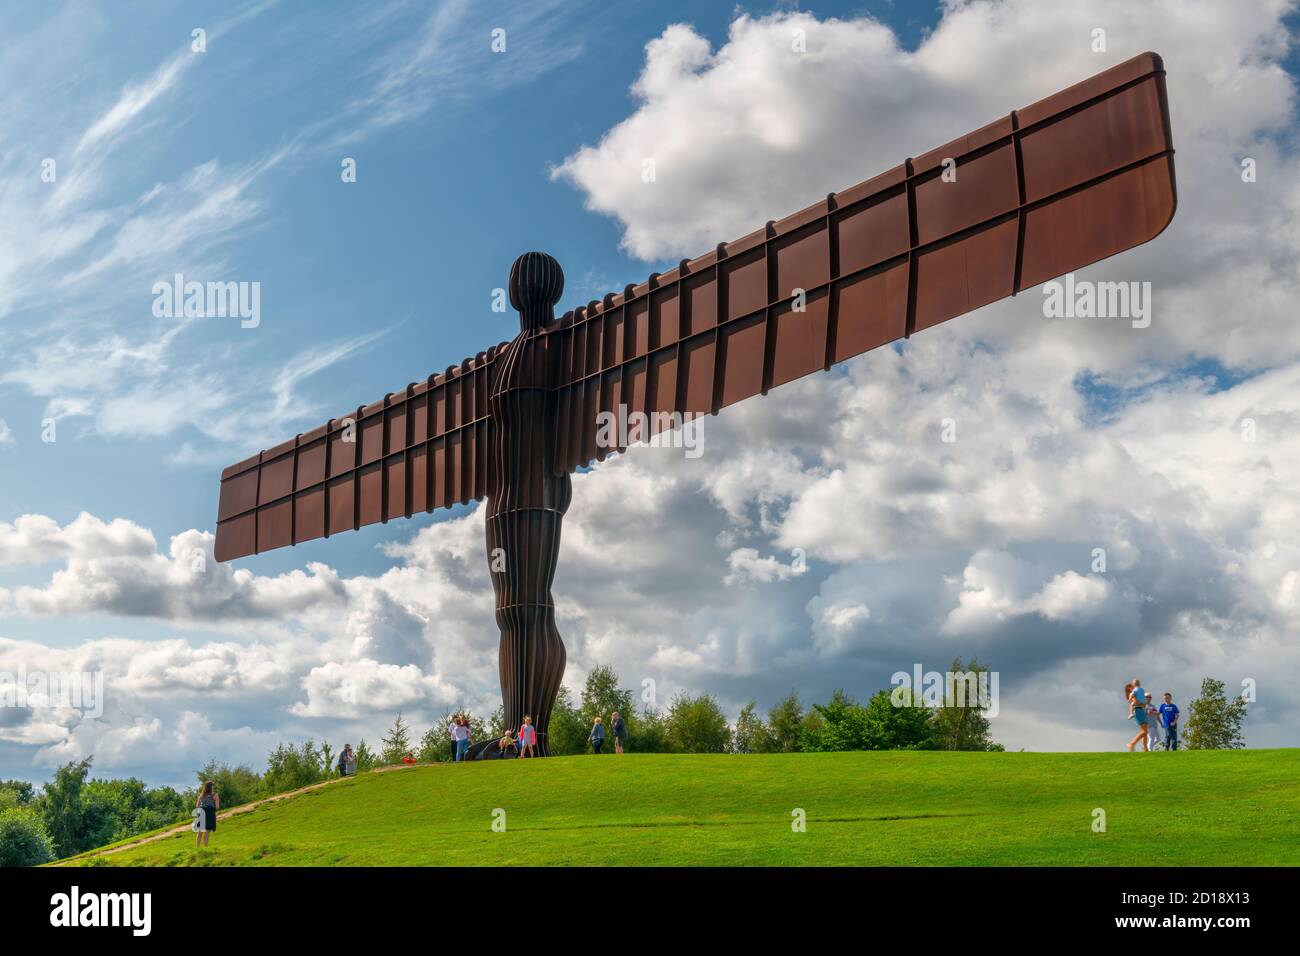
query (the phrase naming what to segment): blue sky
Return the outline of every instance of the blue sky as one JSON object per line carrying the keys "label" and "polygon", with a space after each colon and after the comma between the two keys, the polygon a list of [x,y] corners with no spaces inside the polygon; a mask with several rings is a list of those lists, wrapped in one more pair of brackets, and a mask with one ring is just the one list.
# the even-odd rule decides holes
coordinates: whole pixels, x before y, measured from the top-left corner
{"label": "blue sky", "polygon": [[[282,149],[291,153],[255,178],[240,195],[259,211],[213,237],[208,247],[223,267],[194,278],[262,282],[264,322],[253,331],[216,320],[185,329],[165,359],[181,376],[198,369],[253,392],[307,354],[351,349],[298,384],[274,441],[405,385],[515,333],[515,318],[490,311],[491,296],[520,252],[539,247],[558,257],[568,272],[563,310],[645,277],[652,267],[620,251],[618,224],[585,210],[581,193],[549,172],[580,144],[591,143],[626,114],[646,41],[685,13],[704,35],[723,40],[733,10],[728,5],[557,3],[553,4],[447,4],[445,33],[437,31],[437,4],[386,3],[358,23],[352,7],[325,3],[305,17],[303,4],[190,5],[183,14],[159,6],[23,9],[8,14],[19,49],[64,37],[77,53],[78,74],[61,82],[78,96],[49,96],[45,142],[24,145],[53,152],[59,137],[91,118],[111,91],[140,82],[173,56],[187,57],[192,27],[231,24],[156,102],[146,130],[121,148],[99,205],[110,212],[210,161],[231,172],[259,167]],[[165,536],[212,521],[219,467],[262,447],[257,439],[219,443],[188,423],[154,437],[126,424],[124,435],[103,436],[74,416],[66,422],[67,441],[38,442],[48,400],[12,383],[2,387],[6,420],[32,461],[5,469],[3,491],[12,513],[39,512],[67,522],[82,510],[131,518]],[[455,77],[440,78],[436,65],[397,96],[405,118],[383,126],[374,117],[385,105],[361,106],[383,82],[385,66],[433,34],[440,49],[428,58],[455,60]],[[326,558],[341,569],[375,571],[382,561],[372,544],[406,532],[375,527],[346,542],[329,542],[262,559],[268,572]],[[97,326],[119,330],[132,346],[152,336],[151,281],[134,287],[110,306],[89,305]],[[817,8],[826,15],[876,11],[907,37],[938,17],[930,6],[829,4]],[[50,326],[78,328],[86,302],[52,316],[40,300],[6,318],[48,344]],[[507,53],[492,53],[490,29],[507,29]],[[340,161],[357,159],[357,183],[341,183]],[[181,447],[193,447],[197,464],[172,461]],[[760,15],[781,5],[748,7]]]}
{"label": "blue sky", "polygon": [[[478,565],[482,518],[472,508],[391,524],[213,569],[202,588],[179,580],[171,539],[209,548],[221,467],[512,336],[517,320],[489,308],[514,258],[529,248],[552,252],[567,271],[562,311],[625,285],[1149,48],[1167,58],[1181,208],[1166,237],[1087,273],[1153,282],[1160,311],[1147,335],[1078,322],[1049,328],[1034,297],[1025,295],[716,420],[706,465],[632,454],[582,477],[557,585],[574,683],[602,660],[673,690],[713,690],[732,713],[751,696],[767,707],[794,682],[812,700],[843,683],[864,696],[923,653],[927,668],[979,652],[1004,670],[1005,741],[1034,749],[1102,749],[1119,736],[1106,695],[1136,667],[1164,666],[1186,701],[1203,675],[1300,674],[1288,638],[1300,624],[1294,388],[1300,339],[1290,319],[1296,285],[1293,6],[1259,0],[1252,18],[1158,3],[1145,10],[1103,0],[1063,9],[1023,2],[742,4],[440,3],[30,5],[5,12],[0,87],[0,600],[0,662],[98,662],[120,698],[94,726],[64,714],[0,727],[0,776],[44,776],[53,764],[94,751],[100,768],[182,781],[178,766],[214,755],[256,762],[275,739],[371,734],[401,708],[422,721],[459,702],[489,709],[495,693],[490,594]],[[152,284],[174,275],[261,283],[261,323],[154,318]],[[1257,707],[1258,742],[1293,745],[1297,693],[1280,687]],[[636,193],[621,172],[628,156],[661,156],[658,191]],[[1037,718],[1044,687],[1070,686],[1069,718],[1050,728]],[[793,29],[808,31],[810,60],[795,69],[778,57]],[[965,415],[957,449],[933,445],[936,420]],[[598,589],[593,580],[616,547],[633,568]],[[627,509],[646,515],[647,541],[619,540]],[[1090,574],[1093,547],[1108,546],[1123,574]],[[786,566],[793,547],[808,551],[811,573],[792,577]],[[1243,189],[1241,157],[1258,159],[1259,181]],[[1259,421],[1261,442],[1242,445],[1241,420]],[[1095,25],[1108,29],[1108,51],[1088,49]],[[356,159],[357,183],[340,180],[342,159]],[[40,181],[43,159],[57,161],[56,182]],[[191,51],[193,29],[207,30],[207,51]],[[491,51],[492,29],[506,30],[506,52]]]}

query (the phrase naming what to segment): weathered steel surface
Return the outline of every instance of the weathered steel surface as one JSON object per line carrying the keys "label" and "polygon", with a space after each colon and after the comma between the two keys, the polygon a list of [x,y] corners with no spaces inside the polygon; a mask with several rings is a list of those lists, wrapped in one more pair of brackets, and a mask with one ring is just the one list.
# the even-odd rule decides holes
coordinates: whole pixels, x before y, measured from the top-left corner
{"label": "weathered steel surface", "polygon": [[[569,471],[618,449],[596,446],[597,414],[625,405],[629,413],[710,413],[1155,238],[1172,218],[1176,202],[1172,146],[1162,61],[1146,53],[826,199],[660,275],[566,314],[547,330],[563,353],[558,464]],[[943,179],[945,159],[954,162],[955,181]],[[794,309],[796,290],[804,290],[804,312]]]}
{"label": "weathered steel surface", "polygon": [[214,557],[225,561],[397,518],[480,499],[487,495],[490,430],[488,395],[490,372],[504,343],[406,388],[223,470]]}

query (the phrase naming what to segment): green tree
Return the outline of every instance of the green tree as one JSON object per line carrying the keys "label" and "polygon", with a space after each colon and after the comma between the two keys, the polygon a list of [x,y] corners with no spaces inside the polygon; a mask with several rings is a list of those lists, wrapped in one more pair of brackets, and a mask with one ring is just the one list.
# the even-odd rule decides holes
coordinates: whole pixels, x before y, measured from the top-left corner
{"label": "green tree", "polygon": [[331,746],[328,741],[323,741],[320,748],[320,753],[322,765],[322,779],[328,779],[334,775],[336,759]]}
{"label": "green tree", "polygon": [[987,682],[988,668],[973,658],[967,667],[959,657],[953,660],[949,671],[957,677],[950,686],[945,686],[942,707],[937,709],[932,720],[936,750],[987,751],[995,746],[991,738],[990,723],[985,714],[987,708],[980,696],[980,681]]}
{"label": "green tree", "polygon": [[589,726],[583,715],[573,704],[572,695],[568,688],[562,687],[558,695],[553,709],[549,726],[549,744],[552,755],[559,756],[575,755],[585,753],[587,749],[587,737],[589,733]]}
{"label": "green tree", "polygon": [[449,738],[447,731],[447,726],[450,721],[449,717],[442,724],[437,723],[424,733],[420,740],[419,747],[416,753],[417,759],[423,762],[448,762],[450,757]]}
{"label": "green tree", "polygon": [[484,724],[484,739],[493,738],[499,738],[507,733],[508,729],[505,725],[504,705],[499,705],[489,717]]}
{"label": "green tree", "polygon": [[263,791],[268,794],[282,793],[302,788],[325,779],[327,764],[322,754],[315,746],[313,741],[309,739],[299,747],[289,744],[279,744],[268,756],[268,767],[262,778]]}
{"label": "green tree", "polygon": [[493,733],[486,720],[469,712],[463,712],[469,723],[471,745],[500,735]]}
{"label": "green tree", "polygon": [[356,769],[358,773],[371,770],[378,765],[376,755],[368,746],[363,737],[354,752],[356,760]]}
{"label": "green tree", "polygon": [[803,725],[805,717],[803,706],[793,689],[788,696],[775,705],[769,712],[767,724],[769,732],[765,741],[769,752],[795,752],[802,748],[800,742],[802,732],[806,729]]}
{"label": "green tree", "polygon": [[682,691],[670,703],[665,722],[665,736],[671,751],[679,753],[726,753],[730,747],[731,731],[725,715],[713,697],[707,693],[694,697]]}
{"label": "green tree", "polygon": [[1239,749],[1245,746],[1241,725],[1247,714],[1247,701],[1238,695],[1230,701],[1226,698],[1224,682],[1209,678],[1204,678],[1199,697],[1191,702],[1185,729],[1185,746],[1189,749]]}
{"label": "green tree", "polygon": [[625,750],[643,753],[666,753],[672,751],[667,736],[665,717],[653,708],[647,706],[634,720],[627,720],[628,734]]}
{"label": "green tree", "polygon": [[12,791],[16,796],[18,806],[29,806],[36,797],[35,788],[30,782],[14,779],[0,780],[0,791]]}
{"label": "green tree", "polygon": [[850,718],[850,712],[858,707],[856,701],[841,689],[836,689],[826,704],[814,704],[800,721],[799,748],[804,751],[815,752],[856,749],[862,749],[849,745],[851,732],[847,725]]}
{"label": "green tree", "polygon": [[85,830],[83,790],[93,758],[87,758],[81,761],[71,762],[57,769],[54,779],[45,786],[41,799],[41,813],[45,829],[52,841],[56,853],[61,857],[70,856],[93,844],[83,845]]}
{"label": "green tree", "polygon": [[210,760],[196,775],[198,783],[197,789],[185,793],[183,798],[188,809],[192,808],[204,783],[211,780],[219,797],[223,808],[229,808],[250,802],[262,796],[264,791],[262,777],[245,764],[232,767],[224,763],[219,763],[215,758]]}
{"label": "green tree", "polygon": [[140,779],[92,779],[83,788],[83,843],[85,847],[98,846],[123,839],[182,820],[187,816],[187,809],[180,794],[170,787],[150,788]]}
{"label": "green tree", "polygon": [[38,866],[55,859],[55,847],[38,813],[30,809],[19,808],[0,811],[0,867],[17,867]]}
{"label": "green tree", "polygon": [[150,789],[146,795],[147,805],[137,816],[135,833],[143,832],[161,827],[169,821],[187,819],[191,808],[187,806],[181,793],[169,786]]}
{"label": "green tree", "polygon": [[402,758],[411,751],[409,728],[403,720],[402,716],[399,712],[394,723],[386,735],[381,738],[382,745],[378,762],[383,765],[387,765],[400,763]]}
{"label": "green tree", "polygon": [[586,724],[587,734],[597,715],[605,722],[609,722],[614,711],[618,711],[627,720],[633,713],[632,690],[619,687],[619,676],[611,665],[598,665],[589,672],[581,697],[581,714]]}
{"label": "green tree", "polygon": [[933,729],[930,722],[932,710],[926,707],[896,706],[889,690],[878,691],[863,707],[842,691],[837,690],[826,704],[815,705],[814,709],[821,717],[820,725],[802,736],[804,750],[816,751],[894,750],[901,749],[934,749]]}
{"label": "green tree", "polygon": [[756,701],[751,701],[740,711],[732,738],[732,751],[741,754],[765,753],[771,751],[771,734],[767,726],[756,712]]}

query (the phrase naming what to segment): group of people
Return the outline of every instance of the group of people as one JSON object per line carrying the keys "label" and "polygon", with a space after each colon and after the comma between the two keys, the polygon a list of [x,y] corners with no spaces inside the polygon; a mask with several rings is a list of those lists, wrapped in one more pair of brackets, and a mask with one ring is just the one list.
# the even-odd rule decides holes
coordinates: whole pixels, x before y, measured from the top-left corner
{"label": "group of people", "polygon": [[531,715],[525,715],[522,724],[514,734],[507,732],[500,737],[497,743],[498,752],[504,757],[538,757],[536,745],[537,741],[537,732],[531,721]]}
{"label": "group of people", "polygon": [[338,772],[341,777],[355,775],[357,762],[355,753],[349,742],[340,753],[337,763],[337,768]]}
{"label": "group of people", "polygon": [[[497,743],[501,756],[537,757],[537,732],[531,720],[531,715],[525,715],[522,724],[513,734],[509,733],[503,734]],[[472,731],[468,719],[462,715],[456,715],[449,726],[449,733],[452,762],[464,762],[472,740]]]}
{"label": "group of people", "polygon": [[[611,715],[610,730],[614,739],[615,754],[623,754],[627,734],[626,725],[619,712],[615,711]],[[600,754],[606,738],[606,731],[601,717],[596,716],[588,741],[592,744],[593,753]]]}
{"label": "group of people", "polygon": [[461,762],[472,741],[472,732],[467,718],[462,715],[458,715],[452,719],[449,729],[452,762]]}
{"label": "group of people", "polygon": [[[516,731],[504,733],[497,741],[497,750],[502,757],[537,757],[537,732],[530,715],[525,715],[522,723]],[[448,728],[452,761],[459,762],[464,761],[472,739],[472,733],[468,719],[461,714],[453,718]],[[611,714],[609,730],[614,740],[615,754],[623,754],[627,735],[626,723],[619,712],[615,711]],[[599,715],[594,721],[588,740],[595,754],[600,754],[607,736],[606,727]]]}
{"label": "group of people", "polygon": [[1171,692],[1163,693],[1163,702],[1157,706],[1151,694],[1142,686],[1140,678],[1135,678],[1125,686],[1124,692],[1128,707],[1129,719],[1136,722],[1137,732],[1126,745],[1126,750],[1132,752],[1139,743],[1146,753],[1157,749],[1162,740],[1165,750],[1178,750],[1179,709],[1173,702]]}

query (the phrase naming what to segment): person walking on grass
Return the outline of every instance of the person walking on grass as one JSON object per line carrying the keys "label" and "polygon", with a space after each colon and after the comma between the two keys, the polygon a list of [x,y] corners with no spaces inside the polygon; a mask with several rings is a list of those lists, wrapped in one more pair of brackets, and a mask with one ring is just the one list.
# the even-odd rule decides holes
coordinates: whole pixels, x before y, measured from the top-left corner
{"label": "person walking on grass", "polygon": [[217,812],[219,808],[219,799],[212,781],[206,781],[203,786],[200,794],[196,801],[196,812],[200,812],[199,828],[196,834],[196,848],[208,846],[211,834],[215,831],[217,824]]}
{"label": "person walking on grass", "polygon": [[1165,734],[1164,746],[1166,751],[1178,749],[1178,730],[1179,708],[1172,703],[1172,694],[1166,691],[1163,695],[1163,703],[1158,707]]}
{"label": "person walking on grass", "polygon": [[519,733],[520,757],[536,757],[536,730],[532,724],[530,715],[525,715]]}
{"label": "person walking on grass", "polygon": [[1137,725],[1137,732],[1134,736],[1126,745],[1126,751],[1133,752],[1135,746],[1140,742],[1144,751],[1149,751],[1145,699],[1145,692],[1140,686],[1140,680],[1135,678],[1133,682],[1125,686],[1125,690],[1129,712],[1129,718],[1135,721]]}
{"label": "person walking on grass", "polygon": [[624,721],[619,712],[616,711],[611,714],[611,730],[614,738],[615,754],[620,755],[624,753],[624,746],[627,734],[626,726]]}
{"label": "person walking on grass", "polygon": [[599,755],[601,751],[605,738],[605,729],[601,719],[598,715],[595,719],[589,738],[593,748],[593,753]]}

